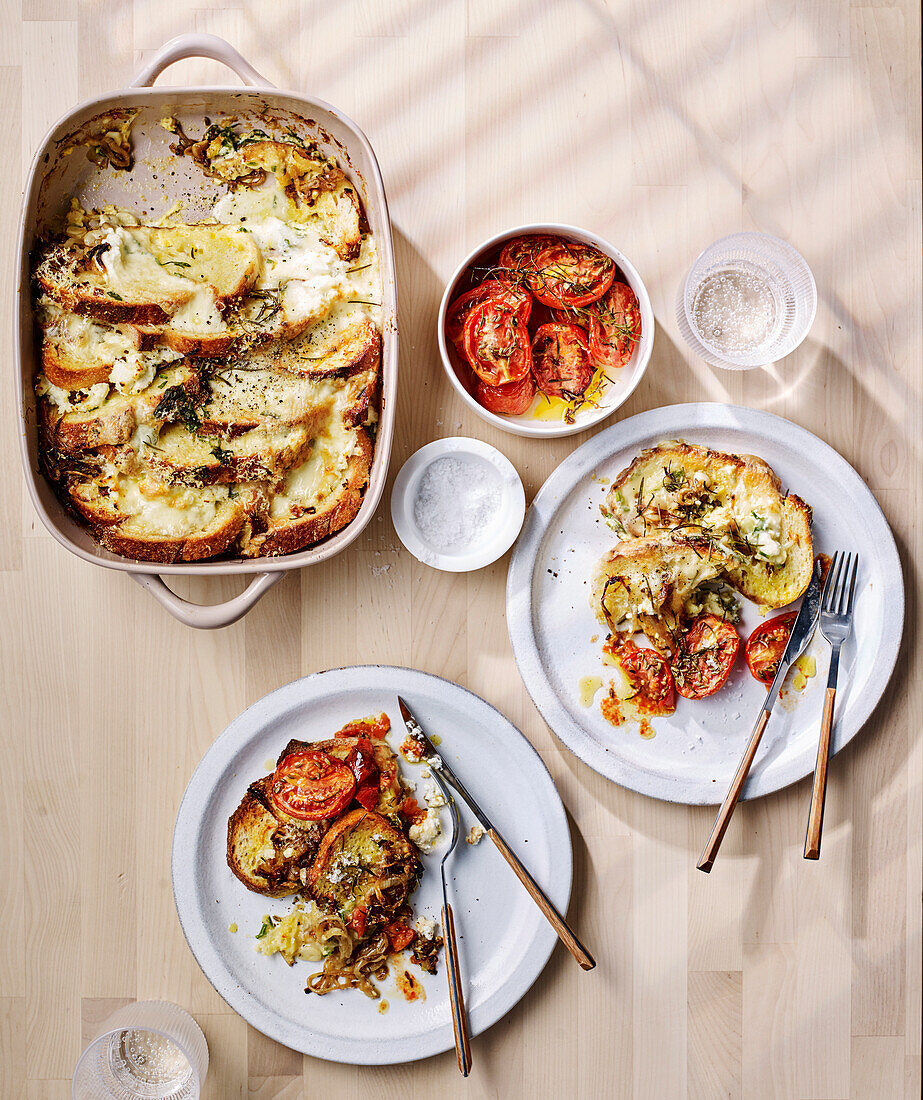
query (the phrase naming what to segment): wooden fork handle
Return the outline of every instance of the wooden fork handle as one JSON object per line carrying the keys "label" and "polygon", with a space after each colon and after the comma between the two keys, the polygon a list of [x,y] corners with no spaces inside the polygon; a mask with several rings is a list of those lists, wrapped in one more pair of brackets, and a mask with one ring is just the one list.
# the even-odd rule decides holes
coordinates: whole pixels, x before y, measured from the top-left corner
{"label": "wooden fork handle", "polygon": [[812,794],[803,858],[818,860],[820,854],[821,838],[825,801],[827,775],[836,691],[836,687],[828,687],[826,691],[816,765],[814,775]]}
{"label": "wooden fork handle", "polygon": [[727,794],[719,810],[712,830],[696,868],[706,873],[710,872],[738,801],[760,742],[763,733],[772,711],[764,710],[758,720]]}
{"label": "wooden fork handle", "polygon": [[592,970],[596,964],[594,959],[574,934],[565,920],[539,886],[529,872],[495,829],[491,828],[487,831],[489,836],[520,881],[573,957],[584,970]]}
{"label": "wooden fork handle", "polygon": [[463,1077],[468,1077],[472,1063],[466,1010],[461,979],[453,912],[451,907],[447,902],[442,908],[442,915],[447,961],[449,991],[458,1066]]}

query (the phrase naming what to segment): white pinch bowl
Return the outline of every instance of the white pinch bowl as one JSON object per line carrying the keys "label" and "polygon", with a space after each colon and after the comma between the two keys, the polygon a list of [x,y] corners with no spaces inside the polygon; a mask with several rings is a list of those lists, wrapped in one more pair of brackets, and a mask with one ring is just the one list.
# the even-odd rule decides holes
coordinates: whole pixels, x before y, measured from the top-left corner
{"label": "white pinch bowl", "polygon": [[[406,549],[422,563],[446,572],[467,572],[485,567],[503,556],[511,547],[520,533],[525,515],[525,495],[521,478],[512,463],[497,449],[480,440],[462,437],[453,437],[434,441],[417,450],[403,465],[395,480],[391,498],[391,512],[395,530]],[[499,476],[500,503],[495,520],[490,529],[472,547],[447,550],[438,548],[430,543],[414,517],[414,505],[421,481],[427,469],[438,459],[455,456],[492,466]]]}
{"label": "white pinch bowl", "polygon": [[[623,253],[599,236],[571,225],[554,223],[536,223],[519,226],[497,234],[480,244],[464,258],[455,270],[444,291],[437,318],[437,339],[443,367],[450,382],[463,401],[483,420],[505,431],[521,436],[541,438],[555,438],[577,434],[602,422],[624,404],[640,383],[651,357],[655,326],[650,297],[639,273]],[[590,405],[578,410],[572,425],[562,420],[535,420],[529,412],[516,416],[501,415],[490,412],[475,399],[469,387],[469,373],[445,334],[445,321],[448,308],[469,268],[482,258],[515,237],[532,234],[557,236],[574,240],[593,246],[612,258],[638,299],[642,330],[630,361],[616,372],[614,382],[603,381],[596,407]]]}

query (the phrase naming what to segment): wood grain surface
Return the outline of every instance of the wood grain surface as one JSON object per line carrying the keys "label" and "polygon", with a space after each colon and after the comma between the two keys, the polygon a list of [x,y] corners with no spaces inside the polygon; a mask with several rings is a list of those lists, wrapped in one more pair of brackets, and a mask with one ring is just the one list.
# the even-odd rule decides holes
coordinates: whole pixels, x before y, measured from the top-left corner
{"label": "wood grain surface", "polygon": [[[920,1096],[921,878],[923,723],[919,637],[923,422],[921,411],[920,27],[918,3],[770,0],[446,0],[4,0],[0,7],[0,124],[7,147],[0,161],[0,298],[5,304],[0,486],[0,739],[0,1096],[64,1100],[84,1036],[127,999],[168,998],[189,1007],[205,1030],[211,1053],[207,1100],[412,1097],[856,1098]],[[356,545],[335,560],[284,580],[240,625],[209,635],[181,627],[126,577],[86,565],[60,548],[43,529],[25,494],[19,466],[11,336],[13,248],[24,171],[49,124],[78,101],[123,85],[167,38],[189,29],[222,34],[273,82],[330,100],[360,123],[378,152],[395,222],[401,325],[400,405],[391,477],[414,448],[435,437],[469,433],[501,447],[521,472],[529,497],[581,439],[530,442],[493,430],[464,410],[441,373],[433,330],[438,299],[455,262],[488,234],[532,219],[571,222],[601,233],[628,254],[649,286],[659,327],[650,368],[623,415],[689,399],[738,402],[787,416],[835,446],[863,475],[884,508],[900,547],[908,593],[906,634],[892,689],[860,737],[830,763],[823,855],[816,865],[801,858],[811,780],[738,810],[710,877],[694,869],[715,810],[667,805],[617,788],[561,748],[528,699],[512,661],[503,613],[506,560],[469,577],[436,573],[412,560],[395,539],[386,503]],[[226,1007],[198,970],[176,921],[170,886],[170,837],[178,802],[198,758],[232,717],[267,691],[312,670],[372,660],[411,665],[457,680],[501,708],[543,754],[570,814],[576,866],[569,918],[600,964],[586,975],[559,944],[540,981],[508,1017],[473,1042],[474,1074],[461,1081],[453,1052],[404,1068],[353,1068],[302,1057],[267,1040]],[[694,256],[713,239],[743,228],[790,238],[817,275],[820,308],[811,335],[794,356],[770,370],[724,374],[691,356],[673,317],[677,287]],[[229,80],[217,63],[182,61],[161,78],[171,84]],[[243,588],[236,579],[178,583],[184,596],[214,602]]]}

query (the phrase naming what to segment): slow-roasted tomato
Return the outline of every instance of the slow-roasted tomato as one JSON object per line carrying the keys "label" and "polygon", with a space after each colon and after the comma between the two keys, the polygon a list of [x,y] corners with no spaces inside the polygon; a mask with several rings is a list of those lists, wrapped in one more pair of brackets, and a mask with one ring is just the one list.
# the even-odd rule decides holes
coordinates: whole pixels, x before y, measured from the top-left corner
{"label": "slow-roasted tomato", "polygon": [[518,381],[499,386],[489,386],[479,380],[475,389],[475,397],[482,406],[494,413],[506,415],[519,415],[527,411],[535,395],[535,386],[531,373]]}
{"label": "slow-roasted tomato", "polygon": [[556,309],[588,305],[601,299],[610,287],[615,275],[615,262],[593,246],[565,241],[559,241],[540,252],[536,258],[534,272],[526,278],[533,295],[545,305]]}
{"label": "slow-roasted tomato", "polygon": [[677,691],[686,698],[699,699],[715,693],[723,686],[736,660],[740,645],[740,638],[734,625],[713,614],[703,614],[698,616],[671,657],[671,669]]}
{"label": "slow-roasted tomato", "polygon": [[348,806],[356,789],[356,779],[352,771],[345,763],[333,759],[324,752],[316,750],[302,750],[286,756],[276,768],[270,788],[270,799],[288,816],[302,820],[316,820],[335,816]]}
{"label": "slow-roasted tomato", "polygon": [[525,235],[513,239],[504,246],[497,262],[497,267],[502,274],[514,279],[534,271],[537,258],[542,251],[558,242],[558,238],[542,235]]}
{"label": "slow-roasted tomato", "polygon": [[422,809],[414,796],[408,796],[404,798],[399,809],[399,813],[413,823],[414,823],[426,816],[426,811]]}
{"label": "slow-roasted tomato", "polygon": [[532,369],[537,387],[548,396],[569,400],[582,396],[592,380],[594,371],[588,360],[587,342],[583,330],[577,325],[553,322],[542,326],[535,333],[532,346]]}
{"label": "slow-roasted tomato", "polygon": [[361,938],[365,936],[367,930],[368,920],[368,909],[364,906],[357,906],[350,915],[347,921],[347,925],[354,931],[357,936]]}
{"label": "slow-roasted tomato", "polygon": [[666,659],[654,649],[641,648],[629,641],[618,647],[613,653],[630,686],[632,694],[627,701],[631,704],[630,710],[640,716],[654,716],[670,714],[675,710],[675,688],[672,674]]}
{"label": "slow-roasted tomato", "polygon": [[624,282],[614,282],[605,296],[587,311],[588,327],[588,343],[590,360],[594,367],[611,368],[620,368],[629,361],[641,332],[641,317],[637,299],[631,288]]}
{"label": "slow-roasted tomato", "polygon": [[356,781],[355,800],[366,809],[372,811],[377,809],[380,790],[380,771],[375,761],[371,743],[367,737],[360,737],[357,744],[347,757],[346,764],[352,771]]}
{"label": "slow-roasted tomato", "polygon": [[391,729],[391,723],[387,714],[383,712],[377,715],[371,715],[365,718],[351,721],[347,723],[334,734],[334,738],[341,738],[359,736],[365,736],[377,740],[383,739]]}
{"label": "slow-roasted tomato", "polygon": [[385,926],[385,933],[387,934],[392,950],[396,952],[404,949],[412,942],[415,937],[415,931],[404,921],[390,921]]}
{"label": "slow-roasted tomato", "polygon": [[524,325],[528,323],[532,306],[532,296],[522,287],[499,279],[488,279],[453,300],[446,313],[445,328],[446,335],[460,353],[463,354],[462,344],[465,321],[470,313],[476,306],[489,299],[500,302],[517,312]]}
{"label": "slow-roasted tomato", "polygon": [[766,621],[754,630],[746,644],[745,657],[750,673],[768,688],[774,679],[797,617],[797,612],[790,612]]}
{"label": "slow-roasted tomato", "polygon": [[479,378],[488,385],[497,386],[518,381],[527,376],[533,364],[528,332],[518,313],[494,299],[489,299],[472,310],[465,322],[463,341],[465,358]]}

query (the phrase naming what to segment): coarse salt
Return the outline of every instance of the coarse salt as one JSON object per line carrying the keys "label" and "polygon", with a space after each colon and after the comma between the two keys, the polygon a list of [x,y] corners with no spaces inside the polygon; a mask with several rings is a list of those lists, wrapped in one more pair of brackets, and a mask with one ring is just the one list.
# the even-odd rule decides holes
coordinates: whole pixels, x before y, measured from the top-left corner
{"label": "coarse salt", "polygon": [[413,508],[414,519],[423,538],[437,551],[457,550],[472,546],[481,540],[499,513],[502,494],[499,474],[486,463],[446,455],[433,461],[422,474]]}

